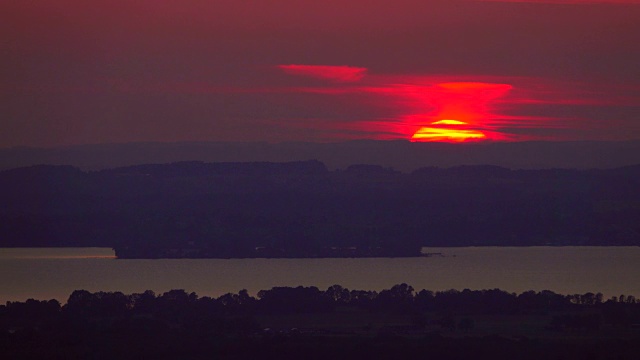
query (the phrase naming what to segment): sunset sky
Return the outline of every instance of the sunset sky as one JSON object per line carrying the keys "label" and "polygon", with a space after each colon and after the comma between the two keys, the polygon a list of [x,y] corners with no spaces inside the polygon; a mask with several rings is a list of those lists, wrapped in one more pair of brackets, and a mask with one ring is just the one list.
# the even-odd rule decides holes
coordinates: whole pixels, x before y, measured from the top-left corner
{"label": "sunset sky", "polygon": [[354,139],[402,139],[422,141],[640,140],[640,0],[616,1],[351,0],[226,0],[53,0],[23,1],[1,0],[0,7],[0,147],[23,146],[52,146],[99,143],[201,141],[333,142]]}

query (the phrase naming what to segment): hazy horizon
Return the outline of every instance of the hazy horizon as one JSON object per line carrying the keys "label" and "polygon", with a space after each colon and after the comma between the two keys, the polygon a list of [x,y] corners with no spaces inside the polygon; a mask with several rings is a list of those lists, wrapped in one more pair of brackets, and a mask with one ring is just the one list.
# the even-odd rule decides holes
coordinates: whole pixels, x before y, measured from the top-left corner
{"label": "hazy horizon", "polygon": [[405,172],[428,166],[448,167],[464,165],[493,165],[516,169],[569,168],[577,169],[610,168],[640,164],[640,141],[579,141],[563,142],[541,141],[519,142],[474,142],[458,143],[361,140],[324,143],[302,142],[269,143],[265,142],[142,142],[111,144],[96,144],[43,148],[25,146],[0,149],[0,169],[6,169],[40,164],[57,165],[71,165],[86,170],[97,170],[114,167],[152,163],[166,163],[184,161],[225,162],[243,162],[262,161],[275,162],[319,160],[333,170],[356,164],[370,164],[393,168]]}

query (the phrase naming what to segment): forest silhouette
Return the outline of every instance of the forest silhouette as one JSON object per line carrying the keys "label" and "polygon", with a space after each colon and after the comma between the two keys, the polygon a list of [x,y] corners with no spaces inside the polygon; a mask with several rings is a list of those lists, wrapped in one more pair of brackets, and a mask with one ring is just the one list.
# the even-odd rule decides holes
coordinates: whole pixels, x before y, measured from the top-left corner
{"label": "forest silhouette", "polygon": [[[8,302],[0,308],[0,355],[4,358],[125,358],[232,358],[245,359],[268,356],[287,358],[302,356],[314,359],[332,358],[394,358],[412,355],[433,356],[444,359],[481,358],[509,359],[537,359],[552,356],[568,359],[632,359],[640,348],[640,302],[632,296],[617,296],[605,300],[601,294],[562,295],[550,291],[510,293],[498,289],[482,290],[415,291],[409,284],[399,284],[381,291],[351,290],[335,285],[323,290],[313,287],[278,287],[258,292],[256,298],[244,290],[215,298],[199,296],[184,290],[173,290],[157,295],[151,291],[136,293],[74,291],[63,306],[56,300],[41,301],[32,299],[22,302]],[[326,322],[332,318],[338,319],[337,323]],[[511,324],[501,328],[494,324]],[[531,328],[523,334],[522,328]]]}

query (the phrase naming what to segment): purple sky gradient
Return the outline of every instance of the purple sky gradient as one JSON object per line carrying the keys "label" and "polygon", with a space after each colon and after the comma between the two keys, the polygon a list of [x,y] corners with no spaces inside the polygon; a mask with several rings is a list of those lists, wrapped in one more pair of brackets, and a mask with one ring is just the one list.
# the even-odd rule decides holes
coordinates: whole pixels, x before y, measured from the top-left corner
{"label": "purple sky gradient", "polygon": [[[34,2],[6,1],[0,6],[0,147],[41,146],[148,141],[301,141],[324,142],[351,139],[409,139],[420,121],[438,120],[433,89],[442,83],[508,84],[511,90],[483,105],[485,118],[475,120],[473,126],[498,134],[494,140],[640,140],[640,1],[584,1],[340,0],[209,1],[201,0],[115,0],[111,1],[43,0]],[[331,68],[358,70],[326,77],[317,74]],[[301,75],[300,70],[315,71],[314,76]],[[281,66],[306,66],[295,70]],[[406,89],[420,92],[411,96]]]}

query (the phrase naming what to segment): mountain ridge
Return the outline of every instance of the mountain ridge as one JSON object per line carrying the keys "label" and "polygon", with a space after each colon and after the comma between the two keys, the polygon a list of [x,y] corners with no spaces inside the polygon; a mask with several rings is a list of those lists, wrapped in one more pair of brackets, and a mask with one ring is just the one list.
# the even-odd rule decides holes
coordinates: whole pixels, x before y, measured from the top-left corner
{"label": "mountain ridge", "polygon": [[87,172],[70,166],[43,165],[0,171],[0,247],[43,246],[103,246],[134,250],[132,257],[336,257],[361,256],[418,256],[421,246],[521,246],[544,245],[640,245],[640,164],[612,169],[573,170],[569,169],[515,170],[492,166],[426,167],[407,174],[377,165],[352,165],[343,170],[330,170],[319,160],[283,163],[260,162],[234,163],[183,162],[126,167]]}
{"label": "mountain ridge", "polygon": [[254,142],[209,142],[135,143],[80,145],[51,148],[17,147],[0,149],[0,170],[39,164],[72,165],[85,170],[100,170],[109,168],[152,163],[165,163],[182,161],[233,162],[265,161],[274,162],[299,161],[317,159],[332,169],[343,169],[352,164],[372,164],[407,172],[426,166],[450,167],[460,165],[494,165],[511,168],[533,169],[538,168],[611,168],[640,163],[640,140],[626,141],[522,142],[419,143],[406,141],[355,140],[335,143],[314,143],[294,142],[278,143]]}

